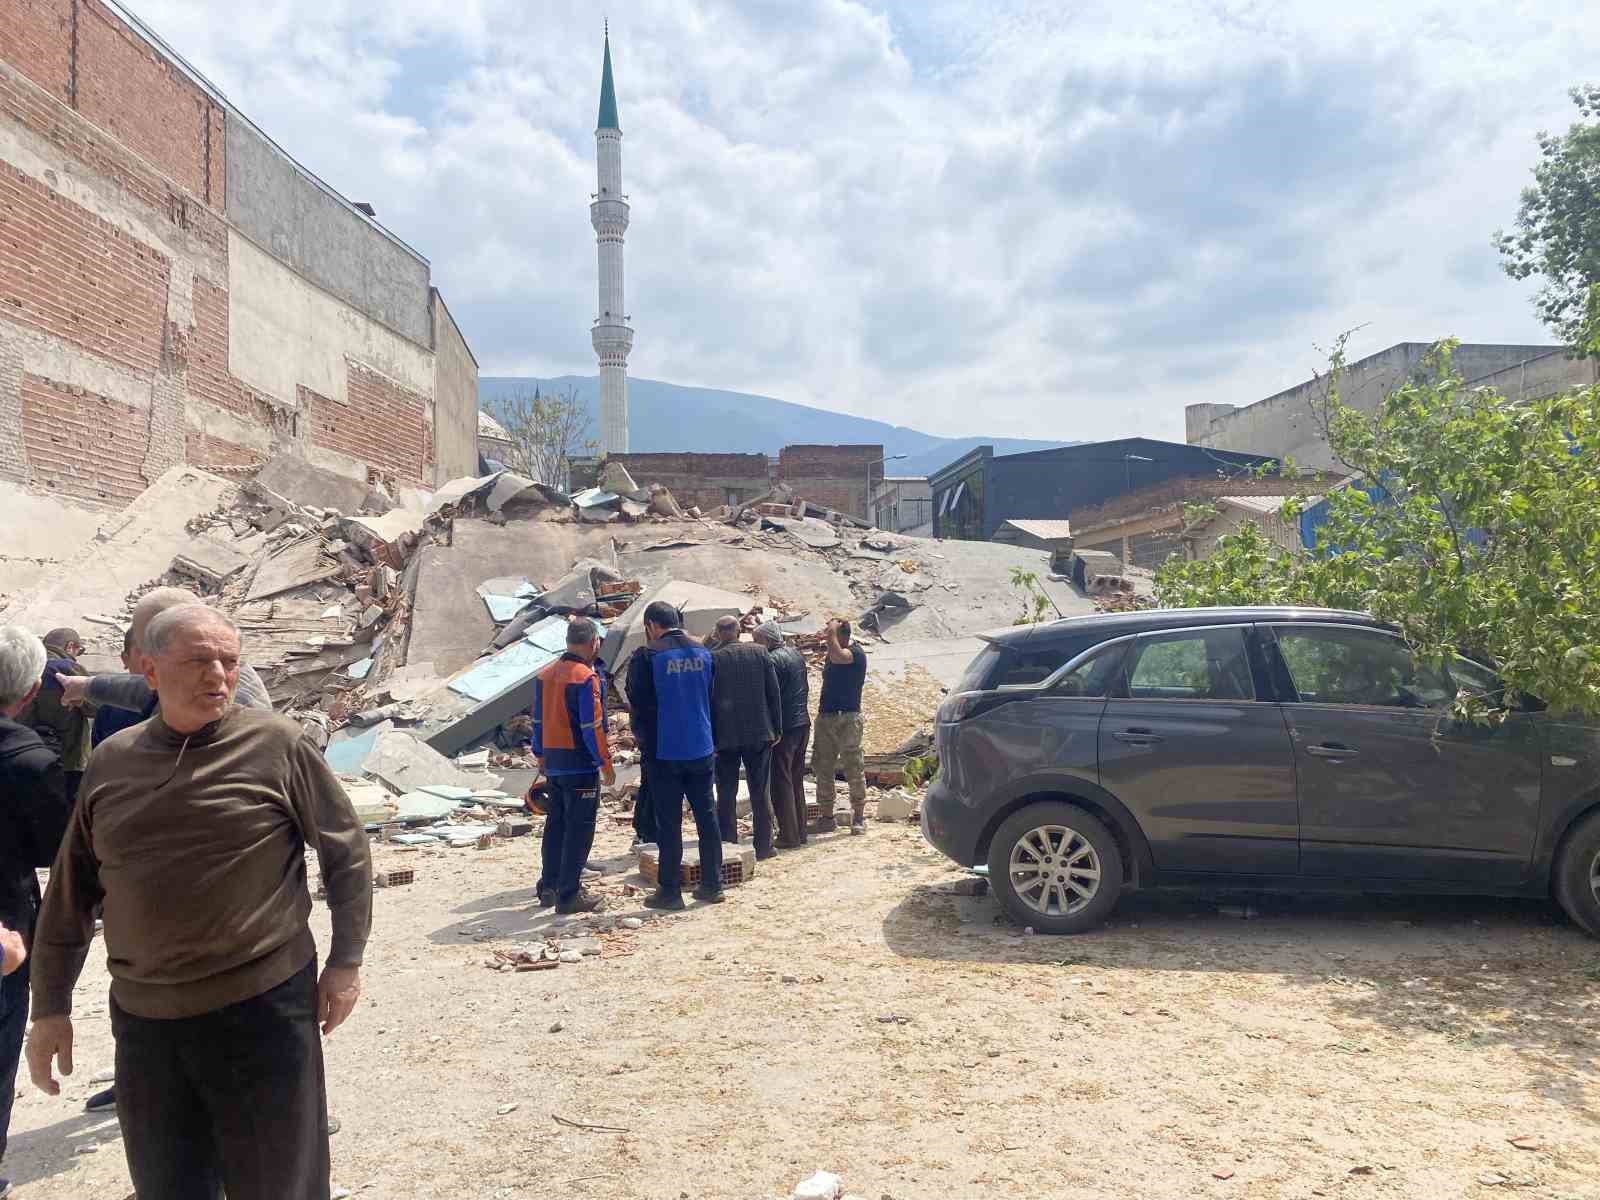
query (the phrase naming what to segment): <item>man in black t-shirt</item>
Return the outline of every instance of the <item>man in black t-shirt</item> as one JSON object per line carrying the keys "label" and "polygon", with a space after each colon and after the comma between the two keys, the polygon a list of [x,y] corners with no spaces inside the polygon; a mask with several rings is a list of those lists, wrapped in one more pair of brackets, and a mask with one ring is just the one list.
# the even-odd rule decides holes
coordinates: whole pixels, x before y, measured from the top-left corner
{"label": "man in black t-shirt", "polygon": [[828,654],[823,670],[818,719],[815,725],[812,764],[821,816],[818,828],[822,833],[837,829],[834,813],[835,772],[842,769],[847,783],[852,808],[851,833],[858,836],[866,832],[865,817],[866,788],[864,774],[861,699],[867,667],[867,655],[852,639],[848,621],[832,620],[827,626]]}

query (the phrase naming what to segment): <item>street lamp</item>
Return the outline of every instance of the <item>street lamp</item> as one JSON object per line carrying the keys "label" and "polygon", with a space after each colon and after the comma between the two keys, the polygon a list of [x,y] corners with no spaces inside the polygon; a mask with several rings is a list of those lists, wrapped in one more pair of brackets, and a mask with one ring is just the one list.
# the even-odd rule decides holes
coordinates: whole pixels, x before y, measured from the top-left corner
{"label": "street lamp", "polygon": [[869,524],[876,524],[872,512],[871,481],[872,468],[888,462],[908,458],[905,453],[885,457],[868,464],[866,474],[866,492],[864,502],[864,513]]}
{"label": "street lamp", "polygon": [[1126,490],[1132,492],[1131,473],[1131,462],[1153,463],[1155,460],[1149,457],[1131,454],[1123,454],[1123,458],[1125,466],[1126,481]]}

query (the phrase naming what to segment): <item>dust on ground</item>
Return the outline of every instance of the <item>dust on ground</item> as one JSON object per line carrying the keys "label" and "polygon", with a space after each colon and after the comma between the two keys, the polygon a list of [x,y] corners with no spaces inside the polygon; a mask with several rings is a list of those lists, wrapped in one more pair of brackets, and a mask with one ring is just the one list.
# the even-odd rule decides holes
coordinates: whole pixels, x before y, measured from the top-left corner
{"label": "dust on ground", "polygon": [[[829,834],[762,866],[728,901],[603,935],[601,957],[547,971],[503,975],[484,966],[493,951],[538,943],[556,919],[531,908],[537,838],[519,838],[488,849],[412,853],[376,846],[378,866],[413,866],[416,884],[380,891],[358,1013],[327,1042],[335,1183],[368,1200],[782,1197],[818,1167],[842,1174],[850,1191],[874,1200],[1085,1195],[1146,1198],[1600,1196],[1594,1020],[1600,999],[1600,951],[1545,903],[1485,900],[1144,895],[1126,899],[1105,929],[1073,939],[1032,937],[1001,919],[993,899],[955,894],[965,875],[924,844],[913,825],[871,823],[868,837]],[[24,1200],[124,1200],[130,1193],[115,1117],[82,1114],[92,1074],[111,1065],[103,960],[98,945],[77,996],[77,1072],[60,1098],[45,1098],[22,1080],[6,1169]],[[593,858],[623,913],[640,912],[621,892],[629,831],[607,812]]]}

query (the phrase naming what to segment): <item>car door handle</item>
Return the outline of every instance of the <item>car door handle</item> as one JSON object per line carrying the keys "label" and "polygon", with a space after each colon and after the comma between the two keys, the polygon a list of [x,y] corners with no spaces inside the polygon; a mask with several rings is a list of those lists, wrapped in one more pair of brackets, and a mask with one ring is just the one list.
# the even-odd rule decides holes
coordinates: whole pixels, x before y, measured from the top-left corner
{"label": "car door handle", "polygon": [[1161,742],[1163,738],[1151,730],[1136,727],[1112,733],[1113,738],[1130,745],[1148,745]]}
{"label": "car door handle", "polygon": [[1336,743],[1325,743],[1306,747],[1306,752],[1312,756],[1333,761],[1339,761],[1356,756],[1359,752],[1352,748]]}

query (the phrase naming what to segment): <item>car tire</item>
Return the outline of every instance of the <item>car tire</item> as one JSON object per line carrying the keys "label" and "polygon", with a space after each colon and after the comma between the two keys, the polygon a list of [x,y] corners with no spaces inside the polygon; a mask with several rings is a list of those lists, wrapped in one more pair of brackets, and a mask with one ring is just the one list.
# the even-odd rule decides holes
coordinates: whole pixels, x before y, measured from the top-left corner
{"label": "car tire", "polygon": [[1067,802],[1034,803],[1010,815],[998,828],[989,846],[989,885],[1007,913],[1018,924],[1044,934],[1076,934],[1100,925],[1115,905],[1122,889],[1123,867],[1119,846],[1106,825],[1089,811]]}
{"label": "car tire", "polygon": [[1572,920],[1592,936],[1600,938],[1600,897],[1597,893],[1597,874],[1600,870],[1600,812],[1595,812],[1583,819],[1571,832],[1565,840],[1555,868],[1554,889],[1557,900]]}

